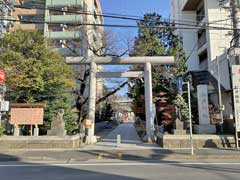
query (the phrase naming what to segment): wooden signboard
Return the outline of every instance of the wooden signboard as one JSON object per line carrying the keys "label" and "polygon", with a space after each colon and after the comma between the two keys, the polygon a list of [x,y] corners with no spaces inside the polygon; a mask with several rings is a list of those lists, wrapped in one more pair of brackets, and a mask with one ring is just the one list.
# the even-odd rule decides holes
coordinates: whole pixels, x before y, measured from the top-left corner
{"label": "wooden signboard", "polygon": [[11,104],[10,119],[10,124],[15,125],[42,125],[43,123],[44,112],[44,108],[46,105],[41,103],[37,103],[35,104]]}

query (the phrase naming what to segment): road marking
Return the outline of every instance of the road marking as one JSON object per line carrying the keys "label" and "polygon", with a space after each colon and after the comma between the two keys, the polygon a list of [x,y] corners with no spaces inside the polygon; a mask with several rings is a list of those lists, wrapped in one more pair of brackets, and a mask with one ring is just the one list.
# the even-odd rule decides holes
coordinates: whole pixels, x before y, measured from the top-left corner
{"label": "road marking", "polygon": [[188,162],[190,163],[186,162],[163,162],[159,163],[78,163],[71,164],[57,163],[50,164],[52,163],[46,164],[0,164],[0,168],[3,167],[41,167],[58,166],[134,166],[151,166],[168,165],[240,165],[240,163],[236,163],[232,162],[228,163],[208,163]]}

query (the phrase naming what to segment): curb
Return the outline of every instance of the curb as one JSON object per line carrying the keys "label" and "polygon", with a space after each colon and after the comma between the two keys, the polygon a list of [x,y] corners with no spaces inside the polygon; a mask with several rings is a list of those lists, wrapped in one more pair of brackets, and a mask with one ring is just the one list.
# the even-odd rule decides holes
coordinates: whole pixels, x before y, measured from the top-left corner
{"label": "curb", "polygon": [[140,157],[136,157],[133,155],[116,154],[116,155],[99,154],[98,156],[94,156],[93,158],[81,158],[83,159],[77,158],[73,158],[69,157],[63,158],[55,158],[43,156],[35,157],[25,157],[7,158],[9,157],[4,158],[0,158],[0,162],[62,162],[66,163],[79,162],[84,162],[93,160],[97,160],[101,162],[103,160],[122,160],[137,161],[154,160],[158,161],[160,160],[165,161],[190,160],[213,160],[217,161],[222,160],[230,160],[239,161],[240,163],[240,156],[228,155],[229,156],[207,155],[192,155],[194,156],[188,155],[167,155],[169,156],[163,155],[157,155],[150,157],[146,157],[142,156]]}

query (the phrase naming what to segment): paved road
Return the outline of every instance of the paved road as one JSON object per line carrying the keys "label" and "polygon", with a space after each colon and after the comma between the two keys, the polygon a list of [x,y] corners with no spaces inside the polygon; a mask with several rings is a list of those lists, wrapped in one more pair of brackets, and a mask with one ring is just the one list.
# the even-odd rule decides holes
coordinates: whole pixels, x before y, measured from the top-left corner
{"label": "paved road", "polygon": [[225,180],[229,179],[234,180],[238,180],[240,175],[240,163],[236,164],[231,163],[227,164],[225,163],[221,164],[217,163],[204,163],[200,164],[196,163],[167,162],[151,163],[137,162],[133,163],[123,162],[111,162],[107,163],[102,163],[80,164],[41,164],[10,164],[0,165],[0,178],[4,180],[43,180],[93,180],[97,179],[102,180],[159,180],[163,179],[166,180],[185,180],[189,179],[200,180],[204,179],[207,180]]}
{"label": "paved road", "polygon": [[118,134],[119,136],[120,134],[122,143],[127,144],[137,144],[141,143],[141,141],[137,133],[133,122],[129,122],[127,123],[121,124],[115,129],[101,140],[101,142],[116,142],[117,136]]}
{"label": "paved road", "polygon": [[[118,126],[112,131],[107,135],[101,139],[101,141],[94,145],[89,145],[80,149],[85,150],[109,150],[114,148],[123,149],[123,148],[128,149],[132,149],[153,148],[159,148],[159,146],[152,144],[144,144],[141,140],[137,133],[133,122],[126,122],[128,123],[121,124]],[[121,137],[121,144],[119,147],[115,147],[117,146],[117,136],[120,135]]]}

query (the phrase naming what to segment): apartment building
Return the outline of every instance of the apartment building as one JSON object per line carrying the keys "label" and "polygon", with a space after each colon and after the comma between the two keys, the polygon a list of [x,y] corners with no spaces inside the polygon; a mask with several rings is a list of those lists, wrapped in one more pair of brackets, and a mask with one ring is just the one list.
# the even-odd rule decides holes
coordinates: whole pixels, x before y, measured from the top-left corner
{"label": "apartment building", "polygon": [[[183,44],[183,48],[188,58],[187,65],[188,63],[188,71],[191,72],[193,80],[193,85],[197,86],[198,85],[207,85],[208,104],[212,104],[221,108],[223,108],[223,113],[224,119],[232,119],[232,108],[230,80],[228,55],[228,51],[233,35],[232,29],[232,24],[229,0],[171,0],[171,18],[175,21],[177,29],[176,32],[182,38]],[[224,107],[219,107],[218,85],[219,78],[221,83],[221,91],[222,103]],[[201,96],[201,90],[198,91],[198,96]],[[199,106],[201,106],[200,101],[198,99]],[[208,114],[203,115],[208,117]]]}

